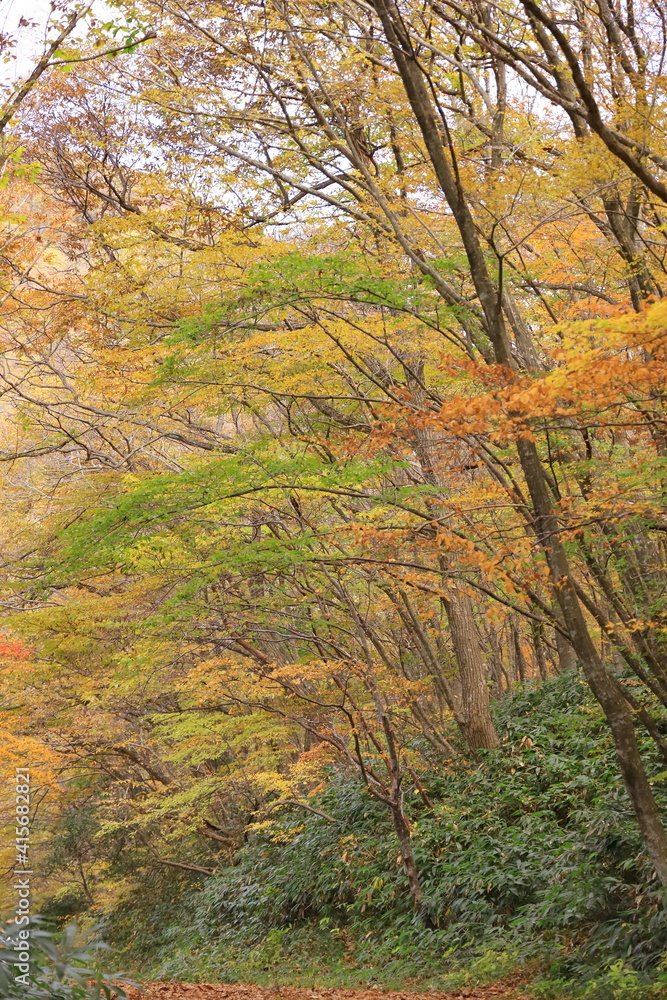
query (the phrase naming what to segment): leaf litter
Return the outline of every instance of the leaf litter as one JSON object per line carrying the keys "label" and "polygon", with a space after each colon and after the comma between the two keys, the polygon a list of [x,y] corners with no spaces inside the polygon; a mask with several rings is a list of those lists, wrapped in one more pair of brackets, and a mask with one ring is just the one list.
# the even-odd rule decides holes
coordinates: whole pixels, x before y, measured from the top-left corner
{"label": "leaf litter", "polygon": [[388,991],[377,988],[368,988],[359,990],[323,988],[317,990],[285,986],[267,987],[243,984],[181,983],[156,982],[144,984],[142,990],[130,987],[124,989],[129,1000],[528,1000],[527,994],[520,992],[521,982],[513,977],[489,985],[470,988],[457,988],[449,992],[433,991],[414,992],[398,991]]}

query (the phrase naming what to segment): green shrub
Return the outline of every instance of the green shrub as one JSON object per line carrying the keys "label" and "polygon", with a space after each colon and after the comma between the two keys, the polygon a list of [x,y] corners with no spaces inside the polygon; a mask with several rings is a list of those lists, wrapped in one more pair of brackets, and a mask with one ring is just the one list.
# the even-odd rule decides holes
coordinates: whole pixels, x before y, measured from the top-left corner
{"label": "green shrub", "polygon": [[[296,809],[282,814],[272,834],[254,835],[230,865],[192,894],[186,919],[180,921],[174,908],[152,963],[176,962],[181,943],[190,950],[190,977],[204,954],[208,976],[215,973],[215,961],[228,977],[228,955],[242,953],[258,972],[273,968],[277,942],[286,963],[291,943],[309,930],[311,943],[322,950],[323,964],[338,963],[368,979],[441,977],[490,955],[512,956],[512,961],[540,963],[553,982],[584,982],[602,968],[623,968],[628,983],[657,969],[667,945],[667,921],[662,888],[653,878],[618,771],[613,746],[598,707],[579,678],[571,673],[539,686],[523,688],[496,708],[496,724],[503,737],[503,748],[443,765],[427,747],[415,746],[424,760],[424,781],[435,807],[431,811],[414,795],[409,809],[414,831],[414,848],[425,894],[423,913],[413,912],[395,838],[385,808],[370,798],[351,773],[334,769],[318,804],[335,822]],[[665,803],[664,768],[647,739],[642,747],[658,798]],[[110,927],[122,925],[122,913],[115,914]]]}
{"label": "green shrub", "polygon": [[112,993],[121,999],[126,996],[117,981],[129,982],[118,974],[103,973],[96,968],[93,952],[103,950],[107,946],[88,937],[83,941],[79,939],[77,926],[71,923],[57,936],[41,927],[38,919],[30,928],[30,961],[21,965],[29,965],[29,970],[24,976],[17,964],[16,946],[22,929],[13,924],[0,924],[0,1000],[100,1000],[103,996],[110,1000]]}

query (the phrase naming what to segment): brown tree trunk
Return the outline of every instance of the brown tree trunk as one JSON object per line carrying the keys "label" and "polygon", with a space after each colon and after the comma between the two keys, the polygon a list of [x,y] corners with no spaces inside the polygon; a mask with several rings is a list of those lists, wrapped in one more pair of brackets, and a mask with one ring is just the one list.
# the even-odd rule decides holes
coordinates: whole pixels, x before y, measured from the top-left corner
{"label": "brown tree trunk", "polygon": [[532,620],[531,623],[531,633],[535,659],[541,681],[546,681],[548,677],[547,663],[545,654],[543,634],[543,625]]}
{"label": "brown tree trunk", "polygon": [[491,716],[489,688],[480,640],[473,614],[472,603],[468,595],[460,592],[453,597],[443,601],[447,616],[456,660],[460,675],[462,696],[461,715],[461,727],[467,744],[471,749],[496,748],[499,744],[499,739]]}
{"label": "brown tree trunk", "polygon": [[667,840],[660,813],[641,758],[635,732],[633,715],[616,678],[605,668],[592,640],[571,580],[568,560],[559,535],[558,527],[534,443],[519,438],[517,445],[522,467],[535,512],[535,525],[538,538],[547,558],[557,598],[573,649],[580,661],[589,686],[602,708],[612,733],[623,780],[632,803],[643,838],[659,879],[663,885],[667,885]]}
{"label": "brown tree trunk", "polygon": [[[571,580],[568,560],[560,538],[540,459],[534,443],[520,438],[516,446],[534,509],[536,533],[547,559],[556,596],[571,644],[580,661],[590,688],[602,707],[612,733],[623,779],[632,803],[644,841],[661,883],[667,886],[667,839],[658,808],[639,753],[631,711],[615,678],[605,668],[593,643]],[[499,364],[514,366],[504,325],[500,296],[490,277],[475,225],[462,189],[445,120],[439,127],[425,78],[403,19],[393,0],[374,0],[374,4],[437,178],[458,227],[468,259],[471,276],[485,316],[485,326]],[[522,0],[536,17],[541,14],[532,0]],[[662,184],[659,196],[663,197],[666,190]],[[657,194],[656,187],[644,181]],[[451,164],[445,151],[449,147]]]}
{"label": "brown tree trunk", "polygon": [[[495,748],[500,744],[491,715],[488,677],[481,644],[474,617],[472,601],[464,590],[452,589],[447,599],[443,601],[448,621],[454,657],[458,669],[461,686],[461,710],[456,717],[467,745],[471,749]],[[441,488],[444,494],[449,491],[441,471],[439,457],[439,441],[433,428],[421,420],[414,431],[414,446],[424,480]],[[411,392],[411,403],[416,411],[428,413],[426,394],[424,388],[424,360],[418,357],[410,358],[406,355],[402,358],[406,375],[406,380]],[[440,561],[444,576],[447,569],[447,561],[443,556]]]}
{"label": "brown tree trunk", "polygon": [[521,647],[519,632],[515,622],[511,621],[511,630],[514,656],[516,667],[516,674],[520,683],[525,683],[527,679],[527,667],[526,660]]}
{"label": "brown tree trunk", "polygon": [[504,666],[502,647],[494,627],[486,629],[486,636],[490,651],[488,658],[489,663],[494,682],[494,696],[498,699],[503,697],[505,693],[511,688],[511,680]]}
{"label": "brown tree trunk", "polygon": [[479,240],[474,220],[463,192],[455,163],[450,164],[445,149],[449,146],[452,154],[450,139],[445,121],[440,125],[434,113],[429,91],[402,16],[393,0],[374,0],[374,6],[382,24],[385,35],[424,140],[429,158],[460,233],[469,264],[471,277],[484,312],[486,332],[493,346],[496,359],[500,364],[511,365],[511,351],[504,323],[500,296],[489,275],[485,256]]}
{"label": "brown tree trunk", "polygon": [[577,660],[575,652],[571,645],[563,634],[557,628],[555,631],[555,637],[558,659],[558,673],[564,673],[576,669]]}
{"label": "brown tree trunk", "polygon": [[394,828],[401,849],[401,859],[408,881],[413,904],[416,910],[420,911],[423,901],[423,892],[413,852],[410,829],[400,802],[391,805],[391,815]]}
{"label": "brown tree trunk", "polygon": [[418,911],[422,910],[423,892],[412,847],[411,832],[403,807],[403,795],[402,788],[403,770],[396,742],[389,717],[383,712],[381,720],[385,735],[388,754],[388,768],[391,780],[390,787],[383,792],[373,791],[374,795],[388,805],[401,851],[401,859],[407,878],[414,907]]}

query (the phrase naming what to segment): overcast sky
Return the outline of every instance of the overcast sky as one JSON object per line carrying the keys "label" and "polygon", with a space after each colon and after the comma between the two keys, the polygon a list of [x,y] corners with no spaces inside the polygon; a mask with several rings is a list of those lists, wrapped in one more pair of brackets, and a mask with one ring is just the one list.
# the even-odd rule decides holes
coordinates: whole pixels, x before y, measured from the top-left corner
{"label": "overcast sky", "polygon": [[[7,64],[0,64],[0,76],[3,82],[12,83],[26,75],[32,67],[34,56],[41,51],[46,26],[50,10],[50,0],[30,0],[29,5],[23,0],[0,0],[0,32],[18,38],[17,59]],[[38,23],[39,27],[30,29],[26,28],[18,29],[18,23],[22,16]]]}
{"label": "overcast sky", "polygon": [[[30,74],[36,59],[42,54],[45,37],[54,38],[55,31],[48,29],[51,6],[50,0],[0,0],[0,33],[19,39],[15,51],[16,58],[7,63],[0,62],[0,84],[13,84]],[[107,14],[107,19],[119,20],[119,11],[112,12],[102,0],[96,0],[92,11],[98,16]],[[22,17],[36,23],[34,28],[19,28],[19,22]],[[75,7],[73,3],[68,5],[67,14]]]}

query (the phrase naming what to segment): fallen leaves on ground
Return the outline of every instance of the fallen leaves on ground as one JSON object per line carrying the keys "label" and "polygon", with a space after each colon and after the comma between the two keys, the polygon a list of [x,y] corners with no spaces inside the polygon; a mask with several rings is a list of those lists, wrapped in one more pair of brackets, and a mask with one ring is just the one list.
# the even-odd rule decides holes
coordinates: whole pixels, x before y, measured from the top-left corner
{"label": "fallen leaves on ground", "polygon": [[386,991],[379,988],[353,989],[311,989],[282,986],[266,987],[243,984],[177,983],[146,983],[142,992],[129,986],[126,991],[129,1000],[465,1000],[528,1000],[527,995],[520,992],[520,983],[515,979],[507,979],[494,984],[472,988],[459,988],[449,992],[420,992]]}

